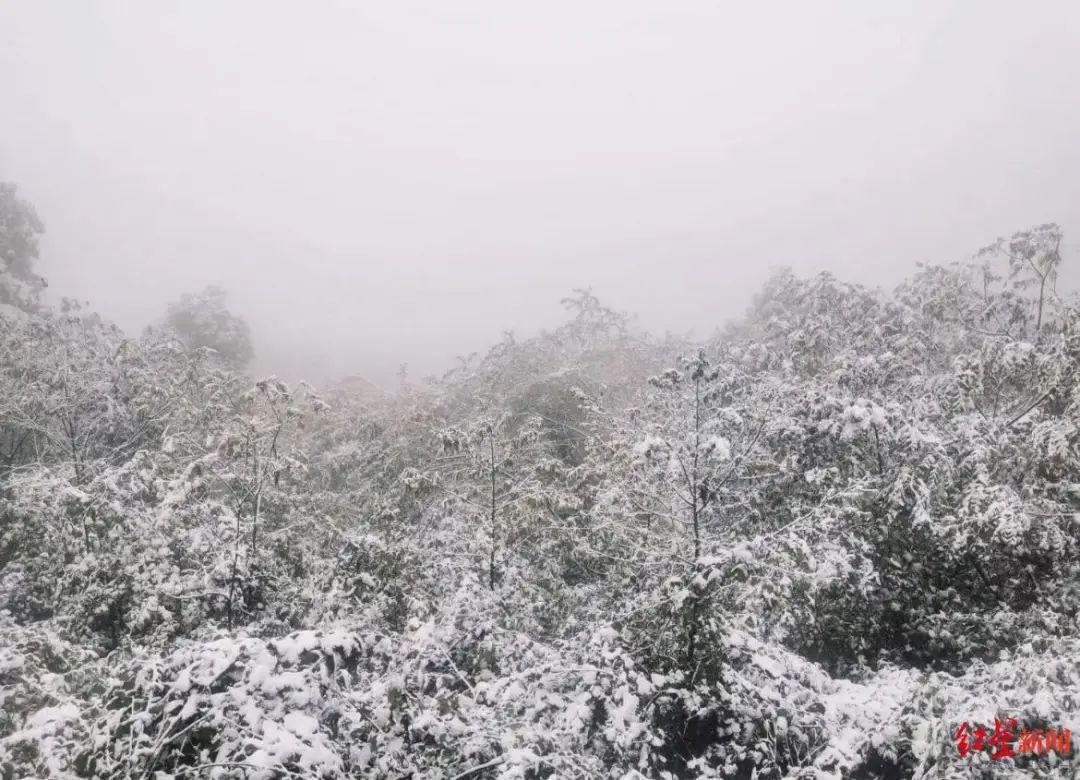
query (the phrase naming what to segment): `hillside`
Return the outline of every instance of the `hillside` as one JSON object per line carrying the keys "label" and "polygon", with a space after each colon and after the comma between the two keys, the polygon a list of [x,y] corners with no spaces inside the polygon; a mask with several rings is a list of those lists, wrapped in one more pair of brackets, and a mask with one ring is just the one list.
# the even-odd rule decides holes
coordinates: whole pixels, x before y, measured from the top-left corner
{"label": "hillside", "polygon": [[567,322],[532,339],[505,339],[447,374],[383,394],[252,379],[208,346],[191,346],[164,329],[127,335],[87,309],[4,306],[0,326],[0,765],[8,777],[191,778],[891,778],[1074,777],[1078,759],[1067,749],[994,758],[1002,743],[961,756],[957,731],[1002,723],[1018,746],[1021,731],[1080,729],[1080,305],[1054,291],[1061,231],[1049,224],[992,244],[967,263],[925,267],[888,294],[821,276],[775,275],[736,325],[704,343],[654,338],[583,290],[566,299]]}

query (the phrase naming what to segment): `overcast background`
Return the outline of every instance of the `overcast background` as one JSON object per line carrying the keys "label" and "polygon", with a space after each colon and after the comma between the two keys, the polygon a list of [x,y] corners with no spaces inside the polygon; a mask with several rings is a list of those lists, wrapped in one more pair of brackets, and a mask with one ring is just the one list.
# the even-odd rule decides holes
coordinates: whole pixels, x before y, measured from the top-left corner
{"label": "overcast background", "polygon": [[889,286],[919,262],[956,260],[1003,233],[1054,219],[1066,228],[1066,264],[1080,267],[1080,2],[737,3],[652,0],[493,2],[29,2],[0,5],[0,179],[15,180],[48,225],[39,269],[50,281],[50,299],[81,297],[131,330],[158,319],[179,293],[219,282],[252,326],[260,370],[313,378],[356,372],[387,385],[402,361],[416,374],[443,369],[459,354],[488,346],[507,328],[523,336],[561,321],[560,297],[584,284],[652,329],[707,333],[741,312],[772,266],[783,265]]}

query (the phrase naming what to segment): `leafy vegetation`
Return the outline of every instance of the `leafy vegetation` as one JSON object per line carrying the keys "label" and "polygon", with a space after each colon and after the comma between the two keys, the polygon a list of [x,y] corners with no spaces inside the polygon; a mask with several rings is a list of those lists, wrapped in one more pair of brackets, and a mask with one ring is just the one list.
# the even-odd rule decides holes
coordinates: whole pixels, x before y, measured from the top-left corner
{"label": "leafy vegetation", "polygon": [[[0,315],[0,761],[3,777],[743,778],[1072,777],[1075,757],[959,758],[951,737],[962,722],[1011,716],[1027,727],[1080,727],[1080,381],[1080,308],[1055,293],[1061,232],[1050,224],[994,244],[966,264],[923,268],[890,295],[823,276],[775,275],[739,324],[705,343],[653,339],[584,291],[567,300],[567,323],[521,342],[510,337],[445,375],[386,396],[251,380],[238,371],[251,352],[245,325],[215,307],[240,349],[205,333],[177,340],[179,307],[169,328],[131,337],[79,307],[8,306]],[[28,212],[4,224],[23,248],[9,266],[26,278]]]}

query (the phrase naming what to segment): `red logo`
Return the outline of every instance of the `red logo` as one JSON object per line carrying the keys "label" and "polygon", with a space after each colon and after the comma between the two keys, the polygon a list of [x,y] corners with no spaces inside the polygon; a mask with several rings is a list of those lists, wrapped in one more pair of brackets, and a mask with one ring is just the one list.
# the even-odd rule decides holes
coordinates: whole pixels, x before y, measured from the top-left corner
{"label": "red logo", "polygon": [[955,735],[958,751],[962,758],[974,751],[981,751],[989,749],[991,758],[997,760],[1022,754],[1042,754],[1054,751],[1061,755],[1070,755],[1072,741],[1070,729],[1053,730],[1049,729],[1020,729],[1018,739],[1015,735],[1018,722],[1010,717],[1006,722],[995,717],[994,728],[988,737],[988,729],[973,725],[970,729],[967,722],[963,722]]}

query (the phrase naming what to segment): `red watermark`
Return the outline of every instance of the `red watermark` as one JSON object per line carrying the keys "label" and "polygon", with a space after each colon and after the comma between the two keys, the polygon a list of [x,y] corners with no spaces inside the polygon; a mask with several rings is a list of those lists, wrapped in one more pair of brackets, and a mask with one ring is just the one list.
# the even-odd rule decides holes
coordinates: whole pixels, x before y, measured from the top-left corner
{"label": "red watermark", "polygon": [[1017,721],[1011,718],[1006,721],[995,718],[993,732],[974,724],[970,729],[967,722],[963,722],[955,736],[960,757],[966,757],[972,752],[989,750],[991,759],[998,760],[1024,754],[1043,754],[1053,751],[1061,755],[1070,755],[1072,743],[1071,731],[1067,729],[1040,729],[1030,730],[1023,728],[1019,730],[1019,736],[1015,736]]}

